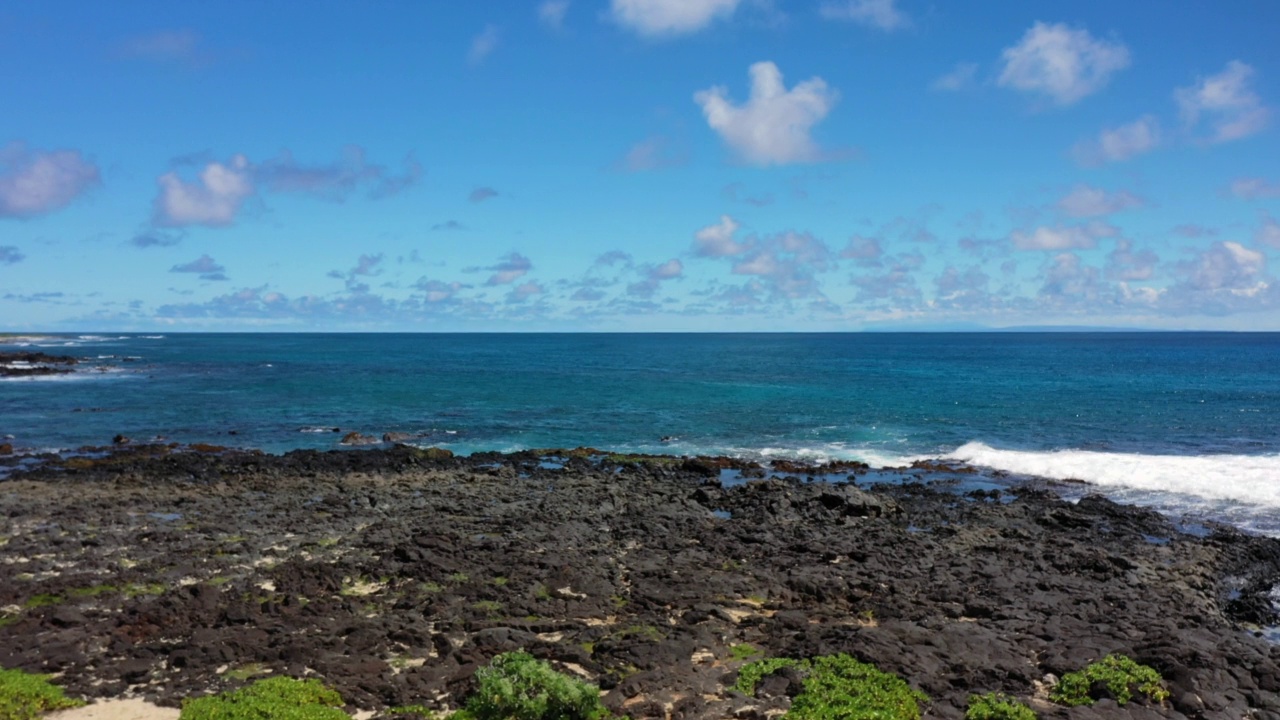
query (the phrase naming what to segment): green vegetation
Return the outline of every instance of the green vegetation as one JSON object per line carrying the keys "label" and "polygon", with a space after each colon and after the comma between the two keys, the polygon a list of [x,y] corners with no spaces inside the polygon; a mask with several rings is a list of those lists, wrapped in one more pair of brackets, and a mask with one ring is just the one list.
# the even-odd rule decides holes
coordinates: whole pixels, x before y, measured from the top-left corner
{"label": "green vegetation", "polygon": [[468,582],[470,578],[468,574],[461,572],[456,572],[447,576],[447,580],[452,583],[460,584]]}
{"label": "green vegetation", "polygon": [[1068,706],[1091,705],[1094,701],[1089,692],[1096,683],[1101,683],[1116,702],[1122,705],[1132,700],[1135,692],[1155,702],[1162,702],[1170,695],[1163,685],[1163,680],[1157,671],[1149,666],[1143,665],[1124,655],[1111,654],[1079,671],[1066,674],[1050,693],[1050,699],[1057,703]]}
{"label": "green vegetation", "polygon": [[608,717],[608,712],[600,703],[598,687],[574,679],[556,671],[547,664],[523,652],[511,652],[496,656],[489,665],[476,671],[477,689],[463,710],[453,716],[459,720],[593,720]]}
{"label": "green vegetation", "polygon": [[740,669],[738,677],[732,688],[748,696],[754,695],[755,689],[760,680],[785,667],[808,667],[807,661],[799,661],[788,658],[768,658],[749,663]]}
{"label": "green vegetation", "polygon": [[76,707],[83,705],[82,701],[66,698],[61,688],[48,682],[47,676],[29,673],[15,669],[11,670],[0,668],[0,720],[33,720],[48,711]]}
{"label": "green vegetation", "polygon": [[730,651],[731,659],[735,661],[742,661],[761,654],[763,651],[753,645],[746,643],[742,643],[731,646]]}
{"label": "green vegetation", "polygon": [[803,679],[803,691],[794,698],[790,709],[784,717],[793,720],[852,720],[862,718],[882,720],[919,720],[921,716],[920,703],[928,701],[927,696],[909,686],[904,680],[845,654],[837,654],[805,660],[774,658],[756,661],[743,666],[734,688],[751,696],[761,679],[785,667],[795,668]]}
{"label": "green vegetation", "polygon": [[87,598],[96,597],[100,595],[117,591],[115,586],[107,584],[102,584],[89,587],[73,589],[67,592],[69,596],[75,598]]}
{"label": "green vegetation", "polygon": [[496,614],[500,612],[503,606],[500,602],[489,600],[483,600],[472,603],[472,608],[476,610],[490,614]]}
{"label": "green vegetation", "polygon": [[510,579],[502,576],[497,576],[492,579],[492,584],[496,586],[501,587],[507,585]]}
{"label": "green vegetation", "polygon": [[981,696],[974,695],[970,697],[967,711],[965,716],[966,720],[1037,720],[1037,715],[1030,708],[1011,697],[1002,693],[988,693]]}
{"label": "green vegetation", "polygon": [[241,689],[207,697],[184,700],[180,720],[349,720],[349,716],[340,709],[344,702],[338,693],[314,679],[302,680],[285,677],[276,677],[258,681]]}
{"label": "green vegetation", "polygon": [[264,665],[260,663],[249,663],[228,670],[224,673],[225,677],[237,680],[244,681],[256,676],[267,673]]}
{"label": "green vegetation", "polygon": [[28,599],[22,606],[27,609],[34,609],[59,604],[65,599],[61,595],[43,594],[38,594]]}
{"label": "green vegetation", "polygon": [[138,596],[149,595],[159,595],[164,593],[165,589],[164,585],[157,583],[150,583],[146,584],[136,583],[131,583],[123,589],[124,596],[131,599]]}

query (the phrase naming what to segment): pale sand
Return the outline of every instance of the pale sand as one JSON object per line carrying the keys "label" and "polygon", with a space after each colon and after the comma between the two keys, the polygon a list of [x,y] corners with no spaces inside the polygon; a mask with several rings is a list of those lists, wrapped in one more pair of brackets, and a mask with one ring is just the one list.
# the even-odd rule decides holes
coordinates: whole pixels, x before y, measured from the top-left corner
{"label": "pale sand", "polygon": [[178,709],[158,706],[139,698],[133,699],[117,699],[97,701],[82,707],[53,712],[46,715],[44,720],[177,720],[180,714]]}

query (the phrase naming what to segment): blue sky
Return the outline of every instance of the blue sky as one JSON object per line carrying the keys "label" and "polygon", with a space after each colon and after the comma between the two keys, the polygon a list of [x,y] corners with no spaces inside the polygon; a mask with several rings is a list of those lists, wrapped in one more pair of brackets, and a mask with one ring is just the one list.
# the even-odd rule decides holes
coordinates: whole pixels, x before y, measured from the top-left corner
{"label": "blue sky", "polygon": [[932,3],[921,0],[548,0],[544,2],[0,3],[0,330],[837,330],[1044,325],[1280,330],[1280,178],[1278,5],[1270,0]]}

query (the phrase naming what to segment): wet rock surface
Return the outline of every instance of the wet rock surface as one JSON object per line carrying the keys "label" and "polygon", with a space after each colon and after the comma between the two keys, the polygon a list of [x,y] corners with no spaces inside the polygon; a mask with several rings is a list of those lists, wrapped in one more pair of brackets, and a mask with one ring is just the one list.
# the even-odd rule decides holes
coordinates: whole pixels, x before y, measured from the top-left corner
{"label": "wet rock surface", "polygon": [[73,366],[80,362],[76,357],[52,355],[40,352],[0,352],[0,377],[25,377],[64,374],[73,372]]}
{"label": "wet rock surface", "polygon": [[[266,455],[210,448],[192,453],[165,446],[135,446],[91,460],[75,458],[0,482],[0,666],[59,673],[70,693],[88,697],[140,695],[173,705],[186,696],[225,689],[270,672],[322,677],[358,707],[374,709],[418,703],[456,708],[471,689],[474,670],[502,651],[523,649],[607,690],[606,705],[631,717],[767,717],[785,708],[800,684],[782,674],[762,684],[752,699],[730,690],[737,669],[753,657],[848,653],[901,676],[932,698],[926,717],[960,718],[969,694],[1003,690],[1030,703],[1046,718],[1280,718],[1280,648],[1250,633],[1250,627],[1277,622],[1268,595],[1280,578],[1280,542],[1217,527],[1203,536],[1183,535],[1162,515],[1092,496],[1071,504],[1046,491],[954,493],[915,481],[866,487],[850,482],[807,482],[802,466],[727,488],[717,478],[723,462],[567,453],[457,456],[408,448]],[[1090,708],[1062,709],[1044,700],[1051,680],[1115,651],[1159,669],[1171,696],[1164,706],[1102,702]]]}

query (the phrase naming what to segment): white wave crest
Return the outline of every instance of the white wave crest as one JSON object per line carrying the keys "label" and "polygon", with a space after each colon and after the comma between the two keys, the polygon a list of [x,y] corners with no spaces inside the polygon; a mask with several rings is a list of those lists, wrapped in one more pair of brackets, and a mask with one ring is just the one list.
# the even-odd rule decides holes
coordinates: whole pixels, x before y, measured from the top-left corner
{"label": "white wave crest", "polygon": [[1125,488],[1161,494],[1173,493],[1213,500],[1280,508],[1280,455],[1211,455],[1189,456],[1115,453],[1071,449],[1040,452],[996,449],[979,442],[970,442],[941,458],[1023,475],[1031,475],[1060,480],[1076,479],[1107,488]]}

